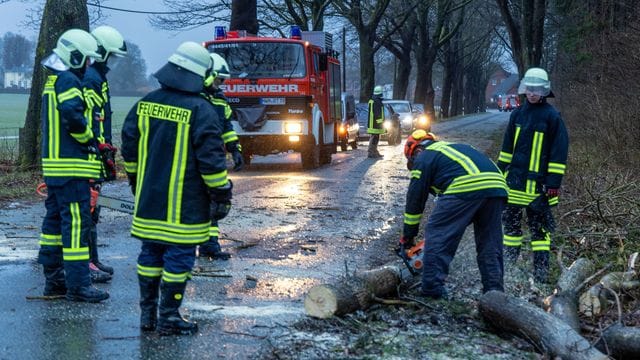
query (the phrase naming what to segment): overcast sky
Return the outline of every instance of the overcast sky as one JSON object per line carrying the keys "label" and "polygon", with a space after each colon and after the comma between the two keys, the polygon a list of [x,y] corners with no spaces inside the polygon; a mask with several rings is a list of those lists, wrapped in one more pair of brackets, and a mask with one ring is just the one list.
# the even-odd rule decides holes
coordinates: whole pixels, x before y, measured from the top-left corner
{"label": "overcast sky", "polygon": [[[148,72],[153,73],[163,65],[174,50],[184,41],[195,41],[199,43],[203,41],[212,39],[214,30],[214,24],[203,26],[193,30],[177,33],[159,30],[152,27],[148,21],[148,14],[137,14],[103,9],[103,14],[108,15],[106,19],[99,20],[97,24],[90,26],[93,28],[99,25],[109,25],[119,30],[123,35],[125,39],[138,45],[146,62]],[[11,0],[6,3],[0,4],[0,36],[9,31],[21,34],[36,41],[39,29],[31,29],[25,28],[21,24],[25,19],[28,9],[33,7],[32,3],[39,3],[35,1],[26,3],[16,0]],[[101,3],[106,6],[131,10],[144,11],[167,11],[160,0],[108,0]],[[229,24],[216,24],[227,26]]]}

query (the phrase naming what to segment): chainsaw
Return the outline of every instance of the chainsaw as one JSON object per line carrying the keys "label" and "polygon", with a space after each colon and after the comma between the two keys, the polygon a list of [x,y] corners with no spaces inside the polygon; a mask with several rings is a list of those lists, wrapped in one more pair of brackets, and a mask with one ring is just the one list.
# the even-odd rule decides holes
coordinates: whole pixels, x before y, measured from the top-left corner
{"label": "chainsaw", "polygon": [[403,261],[412,275],[417,275],[423,266],[423,259],[422,261],[424,246],[424,240],[422,240],[416,244],[408,249],[406,249],[402,244],[397,250],[397,254]]}
{"label": "chainsaw", "polygon": [[[91,188],[91,206],[92,212],[95,207],[99,206],[122,212],[130,214],[134,214],[134,203],[133,201],[116,198],[104,195],[97,190]],[[46,184],[42,183],[37,186],[37,194],[46,197],[47,195],[47,189]]]}

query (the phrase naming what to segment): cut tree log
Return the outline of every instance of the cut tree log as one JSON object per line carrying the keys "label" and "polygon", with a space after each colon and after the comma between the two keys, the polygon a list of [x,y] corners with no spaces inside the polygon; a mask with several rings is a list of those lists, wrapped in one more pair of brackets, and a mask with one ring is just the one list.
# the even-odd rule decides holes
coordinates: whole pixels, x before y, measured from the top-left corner
{"label": "cut tree log", "polygon": [[611,356],[617,359],[640,359],[640,328],[634,327],[626,327],[620,324],[616,324],[608,328],[603,332],[601,340],[595,345],[604,352],[609,352]]}
{"label": "cut tree log", "polygon": [[583,258],[579,258],[568,268],[564,268],[558,280],[554,294],[546,298],[544,303],[548,307],[548,311],[555,316],[565,322],[574,330],[578,333],[580,332],[580,321],[578,315],[578,293],[583,283],[594,270],[594,265],[590,260]]}
{"label": "cut tree log", "polygon": [[304,305],[307,315],[318,318],[325,319],[334,316],[341,316],[359,310],[367,309],[374,303],[375,299],[397,294],[397,289],[400,284],[413,277],[403,263],[394,262],[378,268],[358,273],[344,278],[332,284],[323,284],[312,287],[305,296]]}
{"label": "cut tree log", "polygon": [[489,291],[480,298],[479,308],[482,315],[488,323],[500,330],[508,333],[517,335],[528,341],[532,342],[542,352],[565,359],[571,359],[575,360],[586,359],[593,360],[608,359],[608,357],[593,346],[583,337],[570,326],[563,321],[535,306],[525,301],[498,291]]}

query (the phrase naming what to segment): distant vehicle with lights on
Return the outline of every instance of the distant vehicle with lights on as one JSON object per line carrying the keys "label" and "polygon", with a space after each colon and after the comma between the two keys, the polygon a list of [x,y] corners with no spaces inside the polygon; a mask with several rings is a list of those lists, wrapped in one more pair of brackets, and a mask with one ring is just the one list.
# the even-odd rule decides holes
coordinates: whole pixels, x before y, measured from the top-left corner
{"label": "distant vehicle with lights on", "polygon": [[224,27],[216,26],[214,39],[203,44],[211,52],[216,52],[226,60],[230,68],[231,77],[221,86],[237,118],[231,121],[242,145],[244,161],[249,164],[253,155],[267,155],[294,150],[301,153],[303,169],[312,169],[331,162],[331,155],[337,152],[338,131],[342,121],[340,66],[336,53],[332,48],[332,35],[321,31],[302,31],[296,26],[290,26],[290,38],[279,38],[250,35],[243,31],[226,31]]}
{"label": "distant vehicle with lights on", "polygon": [[[383,103],[383,111],[384,119],[383,128],[385,129],[385,133],[381,134],[380,139],[382,141],[387,141],[388,145],[396,145],[400,143],[402,139],[401,137],[400,118],[398,114],[394,112],[391,106]],[[356,114],[357,120],[360,126],[358,140],[368,140],[370,136],[367,132],[368,122],[368,103],[358,103],[356,106]]]}
{"label": "distant vehicle with lights on", "polygon": [[400,120],[400,126],[402,133],[407,134],[411,133],[414,130],[416,118],[416,112],[414,112],[412,106],[410,102],[405,100],[383,100],[383,104],[388,104],[398,116]]}

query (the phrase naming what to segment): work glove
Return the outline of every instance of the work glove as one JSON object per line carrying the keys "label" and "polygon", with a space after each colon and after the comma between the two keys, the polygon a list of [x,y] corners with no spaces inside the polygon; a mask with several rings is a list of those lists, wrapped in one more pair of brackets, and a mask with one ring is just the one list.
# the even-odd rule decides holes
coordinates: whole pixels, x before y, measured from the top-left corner
{"label": "work glove", "polygon": [[98,147],[104,167],[105,173],[105,180],[109,181],[114,179],[115,181],[117,172],[115,160],[115,156],[117,152],[117,148],[107,143],[99,143]]}
{"label": "work glove", "polygon": [[132,194],[135,196],[136,194],[137,176],[137,174],[131,173],[127,173],[127,175]]}
{"label": "work glove", "polygon": [[230,179],[227,185],[210,189],[210,217],[212,221],[220,220],[227,216],[231,208],[231,203],[233,183]]}
{"label": "work glove", "polygon": [[548,188],[547,187],[546,192],[547,197],[551,198],[554,197],[558,197],[560,194],[560,189],[558,188]]}
{"label": "work glove", "polygon": [[241,151],[235,151],[231,153],[234,164],[233,171],[241,171],[244,165],[244,162]]}

